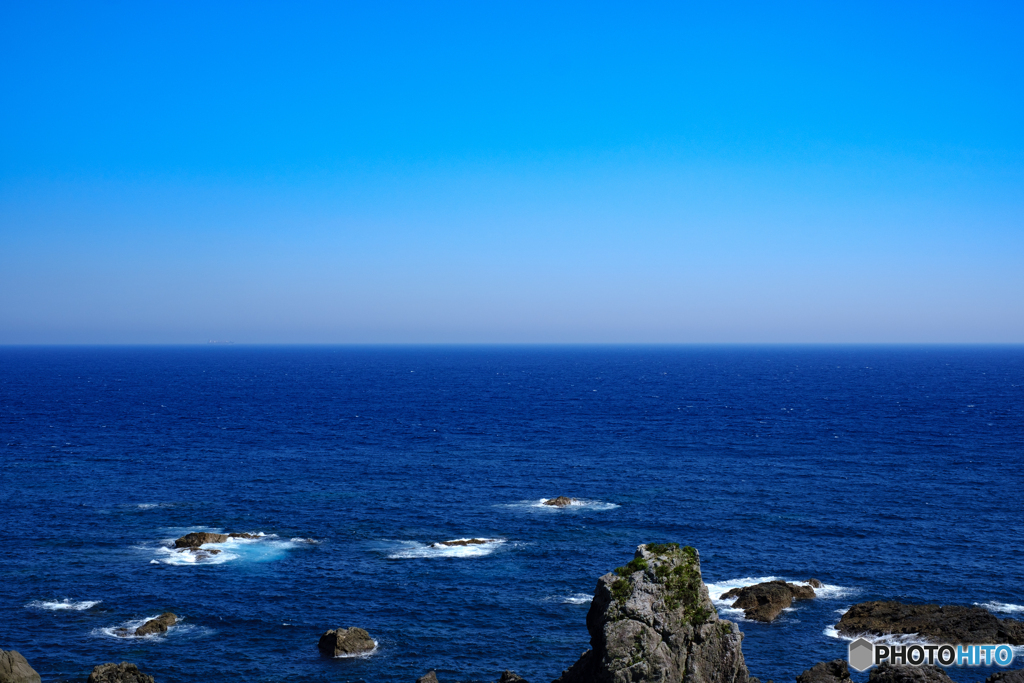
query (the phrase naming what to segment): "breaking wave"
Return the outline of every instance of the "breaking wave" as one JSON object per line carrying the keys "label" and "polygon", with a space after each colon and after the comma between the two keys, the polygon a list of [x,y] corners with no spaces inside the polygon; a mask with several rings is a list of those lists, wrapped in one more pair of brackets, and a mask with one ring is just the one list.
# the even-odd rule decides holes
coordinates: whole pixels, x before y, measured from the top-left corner
{"label": "breaking wave", "polygon": [[[505,543],[505,539],[475,539],[483,541],[483,543],[464,545],[445,545],[441,543],[426,544],[414,541],[399,541],[392,545],[387,555],[388,559],[452,558],[464,558],[481,557],[491,554]],[[454,539],[446,543],[474,540],[472,539]]]}
{"label": "breaking wave", "polygon": [[212,633],[211,629],[190,624],[180,619],[175,625],[170,626],[166,632],[139,636],[134,635],[134,631],[148,621],[160,615],[154,615],[149,617],[129,620],[115,626],[95,628],[91,632],[92,636],[109,638],[120,641],[161,640],[170,636],[179,637],[189,635],[194,636]]}
{"label": "breaking wave", "polygon": [[74,601],[66,599],[59,601],[31,601],[25,606],[28,608],[52,611],[61,611],[65,610],[76,611],[80,611],[90,609],[102,601]]}
{"label": "breaking wave", "polygon": [[[211,543],[200,546],[197,550],[173,548],[173,539],[165,539],[166,544],[156,548],[156,556],[151,560],[151,564],[161,564],[175,566],[218,565],[233,561],[254,562],[265,562],[283,558],[288,550],[297,546],[300,541],[279,539],[276,535],[257,532],[257,538],[230,538],[222,543]],[[308,538],[300,542],[309,542]]]}
{"label": "breaking wave", "polygon": [[1024,605],[1020,605],[993,601],[992,602],[978,603],[974,603],[974,605],[982,607],[992,612],[997,612],[1011,614],[1024,612]]}

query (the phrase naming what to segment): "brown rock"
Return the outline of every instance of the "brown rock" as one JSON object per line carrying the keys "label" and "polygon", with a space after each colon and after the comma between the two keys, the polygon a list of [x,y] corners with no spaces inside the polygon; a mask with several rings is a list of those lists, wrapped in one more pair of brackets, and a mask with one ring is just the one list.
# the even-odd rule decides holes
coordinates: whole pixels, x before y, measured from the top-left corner
{"label": "brown rock", "polygon": [[853,605],[842,617],[837,625],[837,630],[845,635],[876,634],[918,634],[928,639],[955,644],[1001,644],[1024,645],[1024,622],[1012,619],[999,619],[980,606],[942,606],[933,604],[921,605],[906,604],[894,601],[873,601]]}
{"label": "brown rock", "polygon": [[8,651],[0,650],[0,683],[41,683],[41,679],[38,673],[30,666],[25,658],[21,654],[16,651]]}
{"label": "brown rock", "polygon": [[473,539],[464,539],[441,542],[435,545],[446,546],[464,546],[485,544],[490,541],[486,539],[471,538]]}
{"label": "brown rock", "polygon": [[952,683],[951,679],[941,667],[933,665],[909,666],[894,666],[886,662],[876,668],[872,669],[868,679],[869,683]]}
{"label": "brown rock", "polygon": [[165,613],[157,617],[146,622],[134,632],[134,636],[144,636],[166,632],[169,627],[177,624],[177,618],[175,614],[171,613]]}
{"label": "brown rock", "polygon": [[1024,670],[1005,670],[1003,671],[999,671],[991,675],[986,679],[985,683],[1024,683]]}
{"label": "brown rock", "polygon": [[542,503],[545,505],[557,507],[561,508],[562,507],[568,506],[574,503],[576,499],[563,496],[558,496],[558,497],[551,499],[546,500]]}
{"label": "brown rock", "polygon": [[786,608],[790,606],[794,600],[811,599],[815,597],[814,590],[808,586],[802,586],[779,580],[761,583],[746,587],[733,589],[722,595],[722,599],[736,598],[732,606],[736,608],[744,609],[746,618],[766,622],[771,622]]}
{"label": "brown rock", "polygon": [[821,588],[823,585],[821,581],[815,578],[810,578],[804,581],[807,583],[813,588]]}
{"label": "brown rock", "polygon": [[323,655],[331,657],[339,657],[356,655],[372,651],[377,645],[364,629],[354,627],[346,629],[329,630],[319,638],[318,648]]}
{"label": "brown rock", "polygon": [[87,683],[155,683],[154,678],[141,672],[135,664],[127,662],[123,662],[119,664],[107,663],[95,667],[89,677]]}
{"label": "brown rock", "polygon": [[247,533],[232,533],[228,536],[232,538],[253,539],[258,539],[261,537],[257,534]]}
{"label": "brown rock", "polygon": [[416,683],[438,683],[435,671],[431,670],[426,674],[422,677],[418,678]]}
{"label": "brown rock", "polygon": [[502,673],[498,683],[527,683],[524,679],[517,674],[508,670],[502,671]]}
{"label": "brown rock", "polygon": [[827,662],[820,662],[801,674],[796,679],[797,683],[849,683],[851,679],[846,660],[837,659]]}
{"label": "brown rock", "polygon": [[197,548],[201,545],[211,543],[222,543],[228,540],[229,536],[225,534],[220,534],[204,532],[193,532],[175,540],[175,548]]}

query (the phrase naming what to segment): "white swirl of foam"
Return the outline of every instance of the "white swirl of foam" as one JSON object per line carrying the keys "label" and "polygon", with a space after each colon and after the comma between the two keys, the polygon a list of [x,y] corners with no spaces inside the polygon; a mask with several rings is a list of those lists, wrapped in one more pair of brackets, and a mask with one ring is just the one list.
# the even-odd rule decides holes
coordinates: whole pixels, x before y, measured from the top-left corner
{"label": "white swirl of foam", "polygon": [[919,634],[915,633],[905,634],[897,634],[889,633],[885,634],[861,633],[851,635],[839,632],[835,624],[825,627],[823,632],[827,637],[846,641],[851,641],[863,638],[873,643],[879,643],[889,645],[926,644],[930,644],[930,641]]}
{"label": "white swirl of foam", "polygon": [[974,605],[982,607],[992,612],[1011,613],[1017,613],[1024,612],[1024,605],[991,601],[992,602],[978,603],[973,603]]}
{"label": "white swirl of foam", "polygon": [[[388,559],[454,558],[471,558],[489,555],[505,543],[505,539],[478,539],[486,542],[480,544],[460,545],[445,545],[441,543],[426,544],[414,541],[397,541],[398,548],[393,550],[387,555]],[[470,539],[452,539],[456,540],[472,540]]]}
{"label": "white swirl of foam", "polygon": [[276,540],[276,535],[257,532],[258,538],[244,538],[232,537],[221,543],[202,544],[198,549],[177,548],[165,546],[156,548],[156,556],[151,563],[175,566],[218,565],[237,560],[253,562],[269,561],[281,558],[287,550],[295,547],[297,542]]}
{"label": "white swirl of foam", "polygon": [[77,611],[88,610],[102,601],[74,601],[66,599],[61,601],[31,601],[25,606],[29,608],[53,611],[59,611],[66,610]]}
{"label": "white swirl of foam", "polygon": [[562,602],[566,604],[574,604],[578,605],[583,604],[588,604],[592,602],[592,596],[587,594],[579,593],[574,593],[562,599]]}

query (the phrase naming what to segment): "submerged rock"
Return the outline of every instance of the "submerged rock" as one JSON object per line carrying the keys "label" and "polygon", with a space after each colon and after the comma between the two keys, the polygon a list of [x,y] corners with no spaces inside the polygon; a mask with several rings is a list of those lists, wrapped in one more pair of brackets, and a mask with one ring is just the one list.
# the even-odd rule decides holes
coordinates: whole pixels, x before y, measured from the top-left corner
{"label": "submerged rock", "polygon": [[134,631],[134,636],[144,636],[153,634],[166,632],[169,627],[177,624],[177,618],[175,614],[171,613],[165,613],[157,617],[146,622]]}
{"label": "submerged rock", "polygon": [[205,532],[193,532],[186,535],[175,540],[175,548],[197,548],[204,544],[226,542],[230,537],[226,534],[220,534]]}
{"label": "submerged rock", "polygon": [[801,674],[796,679],[797,683],[849,683],[851,678],[846,660],[839,659],[826,662],[820,662]]}
{"label": "submerged rock", "polygon": [[230,538],[253,539],[258,539],[262,537],[258,534],[247,533],[243,532],[244,533],[232,533],[228,535]]}
{"label": "submerged rock", "polygon": [[952,683],[951,679],[941,667],[933,665],[909,666],[899,665],[895,666],[888,663],[883,663],[879,667],[872,669],[868,679],[869,683]]}
{"label": "submerged rock", "polygon": [[592,648],[560,676],[556,683],[645,683],[649,682],[722,683],[748,683],[749,677],[741,649],[742,635],[733,623],[719,619],[701,577],[699,559],[695,549],[673,543],[640,545],[630,563],[600,578],[586,620]]}
{"label": "submerged rock", "polygon": [[917,634],[936,641],[957,644],[1003,644],[1024,645],[1024,622],[1009,618],[999,619],[983,608],[976,606],[911,605],[893,601],[873,601],[853,605],[842,617],[837,625],[837,630],[844,635],[877,634]]}
{"label": "submerged rock", "polygon": [[499,679],[498,683],[527,683],[524,679],[517,674],[508,670],[504,670]]}
{"label": "submerged rock", "polygon": [[746,618],[759,621],[772,622],[785,608],[790,607],[794,600],[807,599],[813,599],[815,595],[813,588],[778,580],[757,584],[746,587],[733,589],[723,594],[722,599],[737,598],[732,606],[736,608],[744,609]]}
{"label": "submerged rock", "polygon": [[444,546],[448,547],[455,546],[481,545],[491,542],[487,539],[470,538],[472,539],[461,539],[441,542],[434,545],[437,546]]}
{"label": "submerged rock", "polygon": [[416,683],[439,683],[435,671],[431,670],[426,674],[417,679]]}
{"label": "submerged rock", "polygon": [[18,651],[8,651],[0,650],[0,683],[41,683],[40,675],[30,666],[25,658]]}
{"label": "submerged rock", "polygon": [[321,636],[318,642],[318,649],[325,656],[334,657],[351,656],[372,651],[377,646],[366,630],[356,627],[346,629],[329,630]]}
{"label": "submerged rock", "polygon": [[571,505],[575,502],[576,499],[563,496],[558,496],[558,497],[546,500],[542,503],[545,505],[557,507],[563,507]]}
{"label": "submerged rock", "polygon": [[87,683],[155,683],[154,678],[141,672],[135,664],[127,662],[123,662],[119,664],[107,663],[95,667],[89,677]]}

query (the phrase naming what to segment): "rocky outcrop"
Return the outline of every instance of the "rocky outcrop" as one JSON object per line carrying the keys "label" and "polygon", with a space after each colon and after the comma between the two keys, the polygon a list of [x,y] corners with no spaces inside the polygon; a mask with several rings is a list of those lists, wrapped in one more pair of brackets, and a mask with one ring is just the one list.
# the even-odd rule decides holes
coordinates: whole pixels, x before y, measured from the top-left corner
{"label": "rocky outcrop", "polygon": [[719,619],[701,577],[697,550],[672,543],[640,545],[632,561],[599,579],[586,621],[592,647],[558,679],[557,683],[747,683],[749,678],[741,648],[742,635],[733,623]]}
{"label": "rocky outcrop", "polygon": [[226,534],[220,534],[204,532],[193,532],[186,535],[175,540],[175,548],[197,548],[202,545],[212,543],[222,543],[227,541],[231,537]]}
{"label": "rocky outcrop", "polygon": [[868,679],[869,683],[952,683],[951,679],[941,667],[933,665],[909,666],[898,665],[894,666],[888,663],[883,663],[879,667],[872,669]]}
{"label": "rocky outcrop", "polygon": [[169,627],[177,624],[177,618],[175,614],[171,613],[165,613],[157,617],[146,622],[134,631],[134,636],[144,636],[166,632]]}
{"label": "rocky outcrop", "polygon": [[810,669],[806,670],[796,678],[797,683],[849,683],[851,678],[846,660],[839,659],[826,662],[820,662]]}
{"label": "rocky outcrop", "polygon": [[141,672],[135,664],[127,662],[123,662],[119,664],[107,663],[95,667],[89,677],[87,683],[155,683],[154,678]]}
{"label": "rocky outcrop", "polygon": [[508,670],[504,670],[499,679],[498,683],[527,683],[526,680],[521,677],[517,674]]}
{"label": "rocky outcrop", "polygon": [[443,546],[447,547],[458,546],[481,545],[489,542],[489,540],[487,539],[470,538],[472,539],[462,539],[440,542],[433,545],[438,546]]}
{"label": "rocky outcrop", "polygon": [[823,584],[821,581],[815,578],[807,578],[804,582],[808,584],[813,588],[817,589],[818,588],[822,588]]}
{"label": "rocky outcrop", "polygon": [[321,636],[318,642],[318,648],[321,654],[330,657],[342,657],[368,653],[375,649],[376,643],[364,629],[355,627],[346,629],[329,630]]}
{"label": "rocky outcrop", "polygon": [[[223,543],[231,538],[252,539],[257,539],[261,537],[257,534],[247,533],[241,533],[221,534],[206,532],[192,532],[175,540],[175,548],[196,549],[202,545],[214,543]],[[220,552],[208,550],[207,552]]]}
{"label": "rocky outcrop", "polygon": [[435,671],[432,670],[423,676],[417,679],[416,683],[439,683]]}
{"label": "rocky outcrop", "polygon": [[911,605],[893,601],[873,601],[854,605],[841,617],[836,630],[845,635],[874,634],[918,634],[931,640],[956,644],[1001,644],[1024,645],[1024,622],[1008,618],[999,619],[983,608],[976,606]]}
{"label": "rocky outcrop", "polygon": [[813,588],[777,580],[757,584],[746,587],[733,589],[723,594],[722,599],[735,598],[734,608],[744,609],[744,614],[747,619],[765,622],[771,622],[786,608],[791,606],[794,600],[813,599],[815,595]]}
{"label": "rocky outcrop", "polygon": [[1010,670],[1008,671],[999,671],[991,675],[986,679],[985,683],[1024,683],[1024,670]]}
{"label": "rocky outcrop", "polygon": [[18,651],[6,651],[0,650],[0,683],[40,683],[41,679],[38,673],[30,666],[25,658]]}
{"label": "rocky outcrop", "polygon": [[576,499],[563,496],[560,496],[543,501],[543,505],[558,507],[565,507],[573,504]]}

